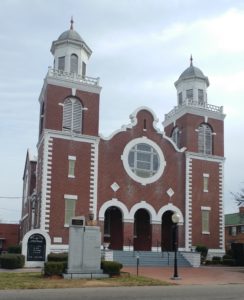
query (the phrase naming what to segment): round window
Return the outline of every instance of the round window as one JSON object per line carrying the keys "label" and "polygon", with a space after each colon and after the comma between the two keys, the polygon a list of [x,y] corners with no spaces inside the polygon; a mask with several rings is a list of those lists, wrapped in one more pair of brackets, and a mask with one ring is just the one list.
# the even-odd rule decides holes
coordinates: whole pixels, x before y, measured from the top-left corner
{"label": "round window", "polygon": [[124,167],[130,177],[132,177],[135,181],[139,182],[144,185],[155,181],[161,176],[164,170],[165,164],[165,160],[162,151],[157,144],[150,140],[143,138],[140,138],[133,140],[127,144],[124,150],[122,157]]}

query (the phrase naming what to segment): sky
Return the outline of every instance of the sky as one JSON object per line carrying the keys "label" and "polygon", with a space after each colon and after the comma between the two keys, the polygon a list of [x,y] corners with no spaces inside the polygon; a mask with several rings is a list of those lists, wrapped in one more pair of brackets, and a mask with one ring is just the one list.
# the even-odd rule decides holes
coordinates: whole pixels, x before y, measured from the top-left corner
{"label": "sky", "polygon": [[22,179],[27,149],[36,154],[39,120],[39,107],[38,98],[49,66],[53,65],[53,58],[50,49],[52,41],[57,39],[61,33],[69,29],[71,16],[74,18],[74,28],[82,37],[93,52],[87,67],[87,75],[100,78],[102,89],[100,101],[100,133],[106,137],[122,126],[130,122],[129,115],[140,106],[148,106],[154,111],[159,119],[158,127],[163,130],[162,123],[164,116],[178,103],[174,83],[185,69],[189,66],[191,53],[193,57],[193,64],[202,70],[209,79],[208,102],[213,105],[224,106],[225,120],[225,213],[231,213],[239,210],[231,194],[239,191],[243,186],[244,178],[243,174],[244,166],[243,154],[244,144],[243,134],[244,88],[244,0],[230,0],[170,0],[4,0],[0,0],[0,154],[0,222],[19,222],[21,213]]}

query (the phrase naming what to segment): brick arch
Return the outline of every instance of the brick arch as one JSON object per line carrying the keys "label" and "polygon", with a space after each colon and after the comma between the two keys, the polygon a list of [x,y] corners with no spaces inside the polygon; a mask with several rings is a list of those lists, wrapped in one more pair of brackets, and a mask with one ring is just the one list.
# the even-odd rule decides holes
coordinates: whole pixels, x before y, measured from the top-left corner
{"label": "brick arch", "polygon": [[157,218],[156,216],[157,221],[161,223],[161,221],[163,214],[167,211],[172,211],[178,213],[180,217],[179,225],[185,224],[184,223],[184,218],[182,213],[180,209],[174,205],[170,203],[166,205],[162,207],[161,207],[157,214]]}
{"label": "brick arch", "polygon": [[127,221],[129,218],[129,212],[127,208],[124,203],[115,198],[114,198],[110,200],[105,202],[101,207],[99,211],[98,217],[99,221],[104,221],[105,213],[108,208],[114,206],[120,209],[122,213],[123,219],[123,221]]}
{"label": "brick arch", "polygon": [[150,216],[150,220],[152,224],[153,223],[156,221],[157,217],[156,211],[155,210],[152,205],[146,202],[147,201],[142,201],[138,203],[137,203],[130,209],[129,218],[134,221],[134,217],[137,210],[142,209],[144,209],[148,211]]}

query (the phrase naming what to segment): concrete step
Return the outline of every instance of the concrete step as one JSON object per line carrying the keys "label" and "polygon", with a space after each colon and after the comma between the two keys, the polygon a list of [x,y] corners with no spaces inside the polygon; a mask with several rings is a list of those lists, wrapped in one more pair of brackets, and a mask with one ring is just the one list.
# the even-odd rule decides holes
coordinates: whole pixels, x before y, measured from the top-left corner
{"label": "concrete step", "polygon": [[[119,262],[123,264],[123,266],[136,266],[137,264],[137,256],[139,259],[139,265],[142,266],[173,266],[174,264],[174,252],[161,252],[139,251],[113,251],[113,260]],[[189,262],[182,256],[180,252],[178,252],[177,259],[178,266],[190,266]]]}

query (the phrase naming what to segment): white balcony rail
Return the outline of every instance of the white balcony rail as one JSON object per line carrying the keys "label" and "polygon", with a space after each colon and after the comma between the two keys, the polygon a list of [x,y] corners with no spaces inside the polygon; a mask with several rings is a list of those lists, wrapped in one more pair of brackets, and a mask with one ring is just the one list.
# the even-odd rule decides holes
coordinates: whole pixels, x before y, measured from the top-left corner
{"label": "white balcony rail", "polygon": [[97,86],[99,85],[99,77],[97,78],[90,77],[81,75],[74,73],[64,72],[66,71],[50,68],[52,67],[49,67],[47,76],[49,77],[58,78],[64,80],[75,82],[83,83],[88,85]]}
{"label": "white balcony rail", "polygon": [[196,108],[210,111],[223,114],[223,106],[217,106],[210,104],[202,102],[193,101],[193,100],[186,99],[181,105],[176,106],[167,114],[165,114],[165,120],[169,119],[170,118],[182,110],[186,107],[192,107]]}

